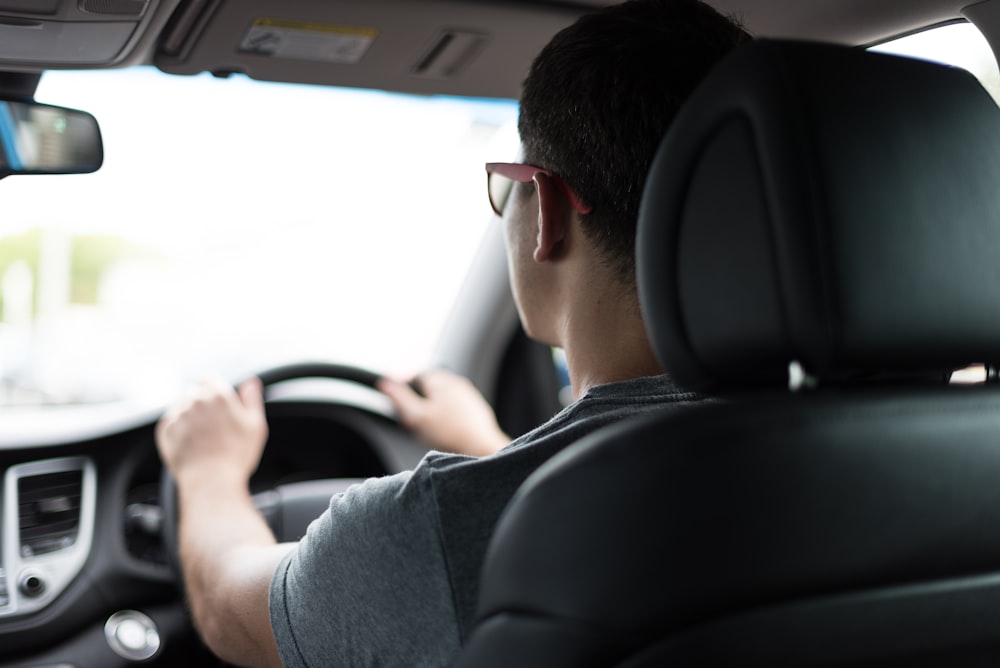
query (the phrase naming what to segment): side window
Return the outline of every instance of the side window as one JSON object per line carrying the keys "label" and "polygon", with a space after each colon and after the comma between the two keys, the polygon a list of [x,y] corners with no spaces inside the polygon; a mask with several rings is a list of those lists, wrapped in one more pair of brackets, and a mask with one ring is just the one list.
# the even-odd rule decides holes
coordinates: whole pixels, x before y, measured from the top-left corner
{"label": "side window", "polygon": [[556,373],[559,385],[559,392],[558,396],[560,405],[564,407],[573,402],[573,395],[565,352],[562,348],[552,348],[552,358],[556,369]]}
{"label": "side window", "polygon": [[873,46],[870,50],[928,60],[962,68],[973,74],[982,84],[998,103],[1000,103],[1000,71],[995,57],[986,39],[974,25],[965,21],[942,25]]}

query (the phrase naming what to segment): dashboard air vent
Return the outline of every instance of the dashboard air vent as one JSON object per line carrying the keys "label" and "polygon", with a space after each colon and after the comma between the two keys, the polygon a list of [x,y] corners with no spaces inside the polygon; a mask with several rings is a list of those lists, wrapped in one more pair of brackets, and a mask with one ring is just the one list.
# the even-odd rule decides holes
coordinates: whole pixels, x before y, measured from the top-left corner
{"label": "dashboard air vent", "polygon": [[80,526],[80,510],[83,476],[81,469],[23,477],[18,480],[18,498],[21,556],[25,558],[68,548],[76,542]]}

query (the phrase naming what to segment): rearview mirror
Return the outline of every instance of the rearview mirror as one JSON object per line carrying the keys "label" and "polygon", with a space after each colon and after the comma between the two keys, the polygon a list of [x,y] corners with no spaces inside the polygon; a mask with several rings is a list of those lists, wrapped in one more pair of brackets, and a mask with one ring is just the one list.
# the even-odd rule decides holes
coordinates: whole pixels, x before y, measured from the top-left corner
{"label": "rearview mirror", "polygon": [[96,120],[90,113],[32,102],[0,101],[0,177],[15,174],[66,174],[95,172],[103,163],[103,148],[100,131]]}

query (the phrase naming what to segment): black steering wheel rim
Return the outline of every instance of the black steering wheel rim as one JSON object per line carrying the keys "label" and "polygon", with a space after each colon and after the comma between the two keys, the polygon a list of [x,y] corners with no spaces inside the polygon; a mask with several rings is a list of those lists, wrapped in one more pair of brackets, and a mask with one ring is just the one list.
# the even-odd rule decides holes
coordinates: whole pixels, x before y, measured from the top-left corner
{"label": "black steering wheel rim", "polygon": [[275,367],[256,374],[264,387],[291,380],[314,378],[325,378],[350,381],[362,385],[373,388],[383,376],[372,371],[355,366],[322,362],[302,362]]}

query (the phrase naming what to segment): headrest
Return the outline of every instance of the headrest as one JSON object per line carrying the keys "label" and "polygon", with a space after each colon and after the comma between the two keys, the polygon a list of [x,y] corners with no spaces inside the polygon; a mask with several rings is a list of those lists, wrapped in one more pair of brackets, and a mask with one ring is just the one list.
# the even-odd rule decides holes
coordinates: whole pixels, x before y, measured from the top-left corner
{"label": "headrest", "polygon": [[930,63],[831,45],[759,40],[736,50],[702,83],[678,115],[659,148],[647,181],[637,230],[637,275],[641,306],[654,349],[665,369],[680,384],[691,389],[714,390],[787,383],[792,361],[819,380],[861,373],[937,371],[1000,361],[1000,110],[976,80],[964,71]]}

